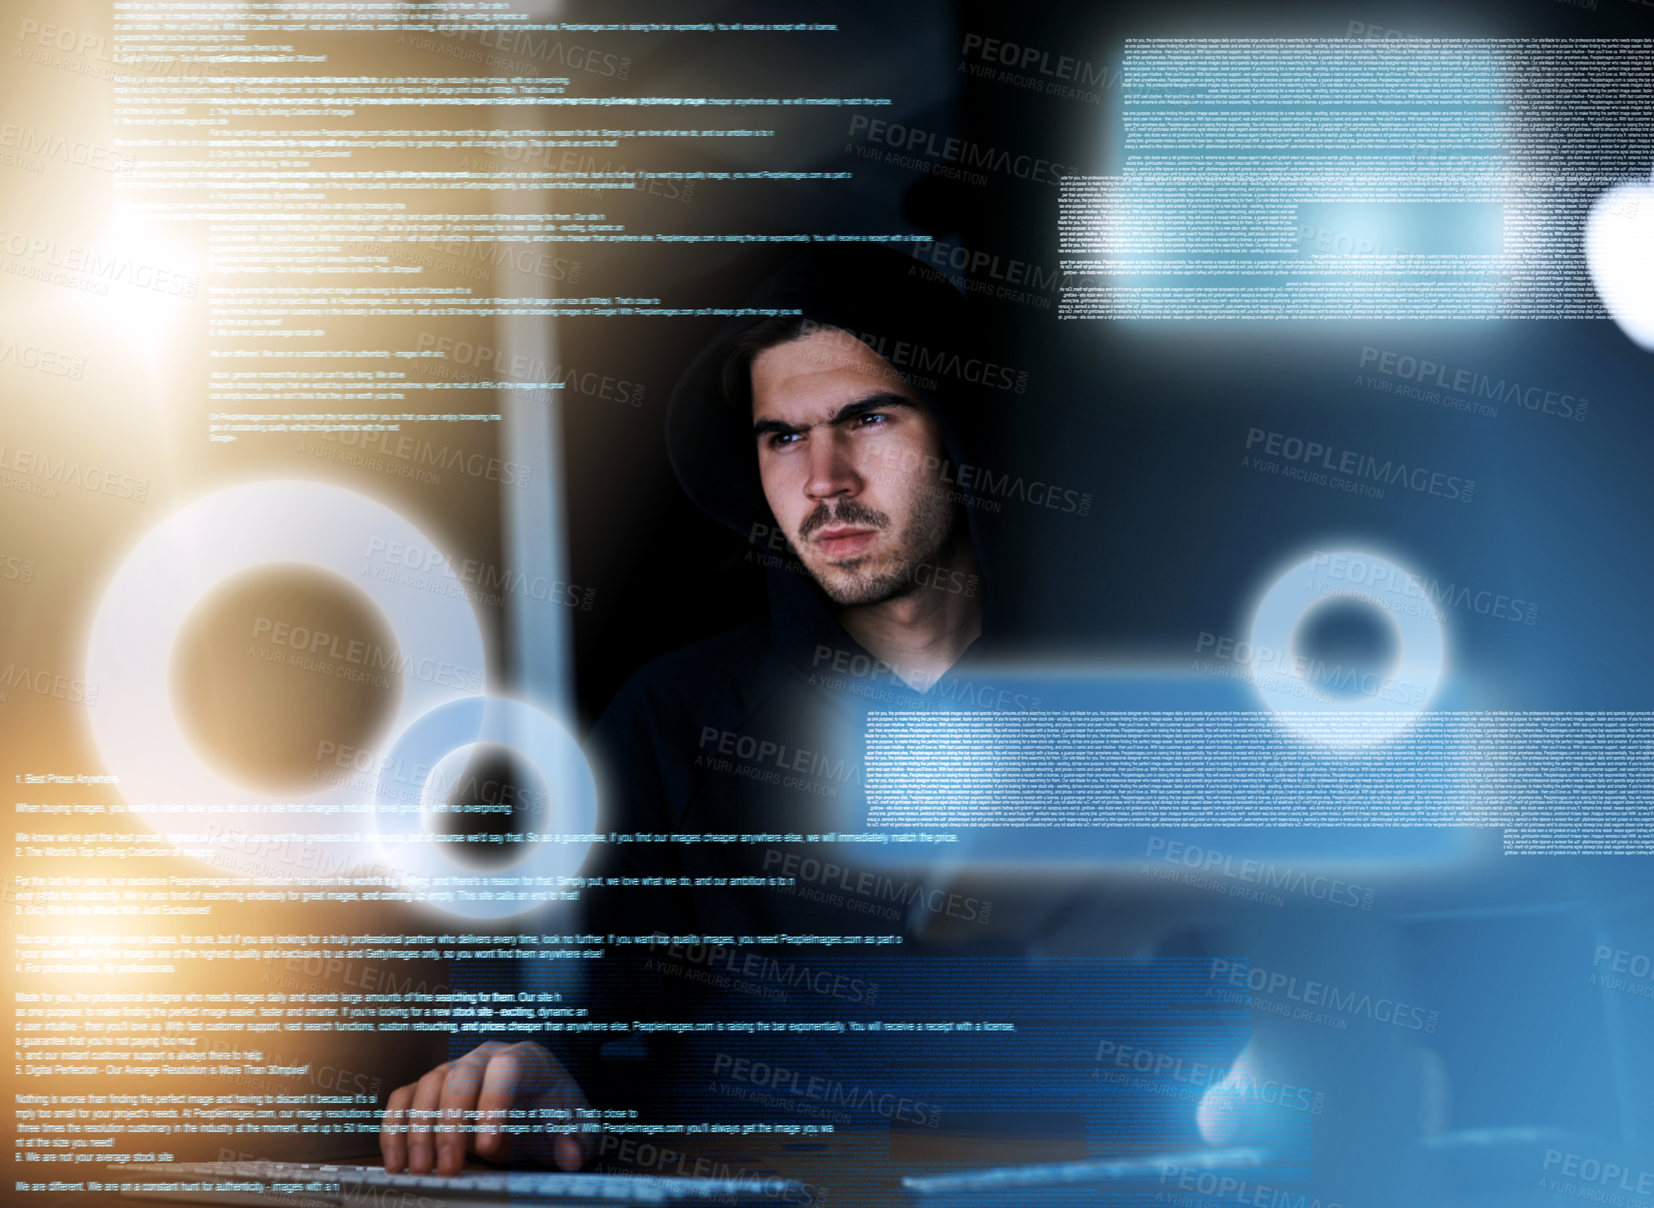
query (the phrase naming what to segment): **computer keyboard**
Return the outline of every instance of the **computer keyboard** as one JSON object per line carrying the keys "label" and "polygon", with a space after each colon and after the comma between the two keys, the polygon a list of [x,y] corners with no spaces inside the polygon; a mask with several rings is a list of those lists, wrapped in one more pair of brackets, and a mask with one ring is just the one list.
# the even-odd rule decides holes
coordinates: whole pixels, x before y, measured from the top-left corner
{"label": "computer keyboard", "polygon": [[1075,1161],[998,1167],[950,1174],[905,1177],[901,1183],[909,1198],[928,1206],[959,1204],[982,1205],[1016,1204],[1020,1206],[1093,1202],[1090,1198],[1105,1188],[1135,1183],[1163,1182],[1168,1175],[1193,1172],[1199,1176],[1240,1175],[1264,1168],[1273,1160],[1269,1152],[1251,1147],[1156,1154],[1124,1159]]}
{"label": "computer keyboard", "polygon": [[326,1208],[371,1205],[375,1208],[430,1208],[450,1204],[473,1208],[550,1204],[568,1208],[581,1204],[608,1205],[694,1204],[715,1201],[722,1205],[767,1205],[808,1202],[800,1183],[758,1173],[736,1177],[685,1177],[603,1173],[468,1171],[455,1176],[389,1174],[377,1166],[309,1164],[258,1161],[148,1164],[119,1167],[125,1197],[181,1203],[240,1205],[282,1204],[286,1208]]}

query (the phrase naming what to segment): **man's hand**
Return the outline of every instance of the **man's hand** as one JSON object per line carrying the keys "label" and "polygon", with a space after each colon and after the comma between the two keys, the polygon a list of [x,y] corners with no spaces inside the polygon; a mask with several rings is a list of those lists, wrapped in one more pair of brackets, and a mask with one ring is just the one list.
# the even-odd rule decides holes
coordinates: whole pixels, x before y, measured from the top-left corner
{"label": "man's hand", "polygon": [[[437,1066],[417,1082],[397,1088],[388,1098],[379,1138],[386,1172],[451,1175],[460,1172],[468,1152],[491,1161],[511,1160],[577,1171],[591,1152],[590,1135],[579,1132],[572,1112],[590,1107],[573,1079],[547,1050],[537,1044],[488,1042],[456,1060]],[[572,1114],[568,1122],[535,1118],[536,1109],[560,1108]],[[533,1131],[506,1132],[509,1110],[530,1113],[510,1123]]]}

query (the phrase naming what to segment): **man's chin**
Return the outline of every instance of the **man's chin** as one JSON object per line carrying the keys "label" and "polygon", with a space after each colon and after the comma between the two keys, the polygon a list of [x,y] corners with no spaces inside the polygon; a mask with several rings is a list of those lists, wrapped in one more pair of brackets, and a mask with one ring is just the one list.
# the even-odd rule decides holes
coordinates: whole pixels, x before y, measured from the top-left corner
{"label": "man's chin", "polygon": [[855,563],[836,564],[824,568],[808,567],[813,577],[826,595],[836,604],[847,607],[875,604],[906,594],[916,587],[911,577],[898,569],[886,569],[882,572],[857,569],[862,565],[859,560]]}

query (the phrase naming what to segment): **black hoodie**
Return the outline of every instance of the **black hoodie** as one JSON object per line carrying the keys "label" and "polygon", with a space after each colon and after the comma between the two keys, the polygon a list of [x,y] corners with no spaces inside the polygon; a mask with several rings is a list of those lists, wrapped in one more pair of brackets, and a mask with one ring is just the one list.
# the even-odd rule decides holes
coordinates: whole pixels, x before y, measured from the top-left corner
{"label": "black hoodie", "polygon": [[[968,924],[983,904],[936,891],[919,867],[861,867],[855,845],[780,837],[863,831],[861,721],[869,708],[905,708],[951,697],[983,640],[921,697],[844,631],[824,594],[779,538],[759,483],[749,399],[725,397],[724,368],[734,339],[762,316],[732,321],[683,374],[668,407],[667,437],[672,466],[695,504],[753,543],[749,555],[769,572],[769,616],[657,659],[631,678],[596,725],[586,744],[599,780],[603,831],[682,838],[600,845],[584,872],[589,876],[633,882],[582,891],[583,931],[616,936],[716,937],[614,947],[592,966],[586,1004],[592,1016],[645,1021],[750,1012],[821,1018],[870,1004],[879,987],[865,970],[882,963],[888,981],[891,947],[742,943],[741,938],[816,935],[899,936],[903,966],[913,968],[919,934],[936,925]],[[893,250],[846,244],[814,247],[763,284],[744,304],[752,309],[789,312],[852,332],[887,359],[932,406],[953,465],[967,465],[964,444],[986,360],[971,333],[962,299],[944,277]],[[566,1047],[577,1078],[593,1097],[635,1107],[644,1082],[705,1087],[719,1064],[729,1065],[728,1043],[690,1058],[691,1044],[661,1044],[661,1034]],[[970,495],[960,491],[980,565],[983,560]],[[952,586],[981,595],[985,578],[973,576]]]}

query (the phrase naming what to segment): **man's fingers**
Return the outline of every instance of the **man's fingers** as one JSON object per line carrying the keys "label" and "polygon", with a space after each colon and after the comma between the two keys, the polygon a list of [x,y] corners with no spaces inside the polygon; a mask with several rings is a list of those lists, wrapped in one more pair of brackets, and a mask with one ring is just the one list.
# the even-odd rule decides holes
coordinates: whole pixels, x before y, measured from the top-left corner
{"label": "man's fingers", "polygon": [[[476,1152],[492,1160],[528,1160],[570,1172],[581,1169],[592,1150],[592,1139],[579,1133],[580,1123],[575,1117],[574,1109],[588,1106],[578,1087],[551,1054],[530,1041],[503,1048],[490,1062],[478,1100],[480,1123]],[[511,1127],[520,1127],[524,1134],[514,1147]],[[525,1113],[513,1123],[509,1113],[514,1110]],[[566,1120],[557,1119],[556,1111],[569,1113]]]}
{"label": "man's fingers", "polygon": [[540,1109],[557,1109],[567,1112],[566,1123],[553,1119],[538,1120],[538,1128],[544,1130],[544,1140],[538,1148],[541,1160],[563,1172],[577,1172],[591,1156],[595,1138],[584,1130],[584,1123],[579,1117],[579,1109],[590,1107],[576,1082],[554,1057],[537,1044],[525,1043],[520,1047],[527,1069],[518,1099],[525,1097]]}
{"label": "man's fingers", "polygon": [[492,1161],[503,1161],[510,1155],[510,1135],[505,1131],[510,1111],[523,1080],[524,1070],[521,1054],[512,1046],[501,1046],[488,1062],[476,1101],[478,1116],[475,1149],[478,1154]]}
{"label": "man's fingers", "polygon": [[487,1042],[450,1064],[439,1102],[440,1115],[434,1137],[436,1172],[443,1175],[457,1174],[463,1166],[468,1143],[476,1127],[477,1099],[490,1059],[505,1046],[497,1042]]}
{"label": "man's fingers", "polygon": [[[453,1061],[434,1068],[416,1083],[396,1089],[388,1099],[381,1125],[381,1149],[388,1172],[452,1175],[463,1169],[467,1149],[495,1162],[514,1157],[574,1171],[584,1166],[594,1150],[595,1137],[582,1132],[577,1110],[588,1106],[578,1086],[550,1053],[530,1041],[511,1045],[492,1041]],[[513,1146],[513,1131],[524,1132],[523,1145]]]}
{"label": "man's fingers", "polygon": [[590,1148],[589,1143],[581,1141],[580,1134],[557,1137],[554,1150],[555,1163],[560,1170],[570,1173],[578,1171],[582,1166]]}
{"label": "man's fingers", "polygon": [[382,1121],[380,1136],[381,1151],[386,1171],[390,1173],[399,1173],[406,1167],[407,1151],[404,1132],[407,1120],[407,1109],[413,1097],[414,1085],[408,1084],[395,1090],[389,1095]]}
{"label": "man's fingers", "polygon": [[[576,1112],[569,1134],[559,1140],[555,1151],[556,1165],[566,1172],[578,1171],[593,1156],[596,1146],[596,1135],[586,1131]],[[577,1085],[570,1078],[565,1106],[571,1109],[589,1109],[589,1104]]]}
{"label": "man's fingers", "polygon": [[434,1165],[433,1125],[440,1108],[441,1095],[449,1068],[448,1062],[432,1069],[416,1083],[408,1114],[407,1148],[408,1154],[408,1170],[415,1174],[429,1174]]}

